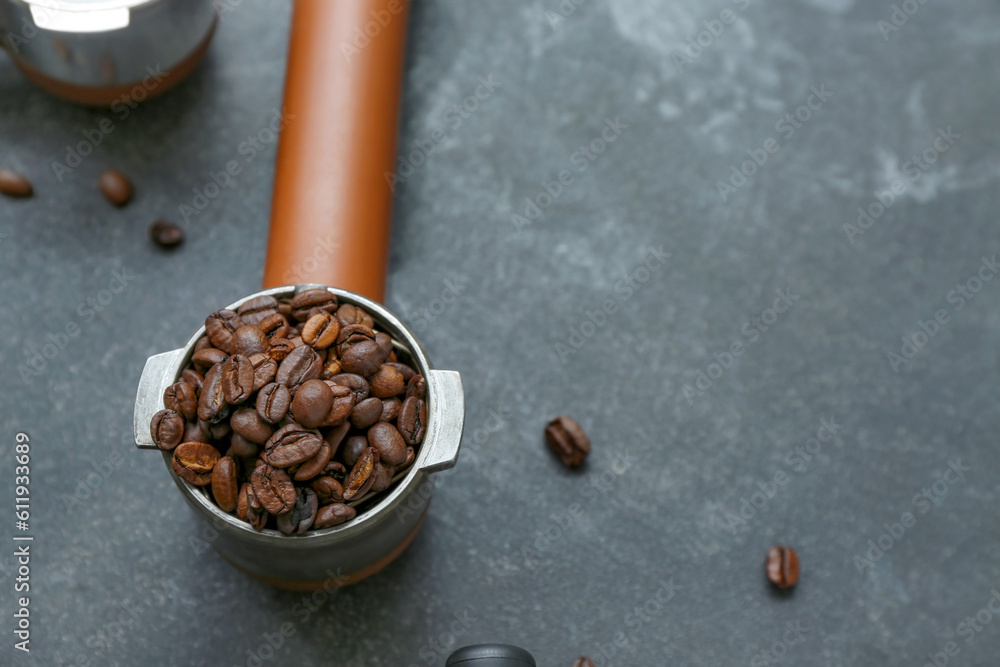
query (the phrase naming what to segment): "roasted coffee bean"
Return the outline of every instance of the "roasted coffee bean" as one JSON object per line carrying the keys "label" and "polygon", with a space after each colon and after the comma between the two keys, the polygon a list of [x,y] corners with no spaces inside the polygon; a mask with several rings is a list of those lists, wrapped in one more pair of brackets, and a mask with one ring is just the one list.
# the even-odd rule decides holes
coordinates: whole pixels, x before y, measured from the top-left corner
{"label": "roasted coffee bean", "polygon": [[393,425],[386,422],[378,422],[368,430],[367,435],[369,445],[378,451],[380,460],[392,466],[400,464],[406,459],[406,444],[402,435]]}
{"label": "roasted coffee bean", "polygon": [[192,361],[197,369],[204,371],[215,365],[223,363],[228,357],[226,353],[219,349],[212,347],[208,347],[193,353],[192,357]]}
{"label": "roasted coffee bean", "polygon": [[302,329],[301,337],[304,342],[316,349],[326,349],[335,343],[340,330],[340,325],[338,320],[328,312],[320,312],[310,317]]}
{"label": "roasted coffee bean", "polygon": [[276,522],[279,531],[286,535],[303,534],[311,528],[315,520],[319,507],[316,493],[310,488],[298,489],[296,502],[291,511],[285,514],[278,515]]}
{"label": "roasted coffee bean", "polygon": [[322,368],[320,357],[311,347],[304,345],[293,350],[279,365],[275,379],[279,383],[294,388],[309,380],[318,378]]}
{"label": "roasted coffee bean", "polygon": [[324,474],[327,475],[332,476],[338,479],[342,479],[346,476],[348,471],[344,464],[337,461],[331,460],[324,470]]}
{"label": "roasted coffee bean", "polygon": [[248,357],[256,354],[269,352],[270,347],[269,341],[262,330],[256,326],[250,325],[244,325],[235,330],[230,341],[230,354]]}
{"label": "roasted coffee bean", "polygon": [[201,420],[196,419],[194,420],[186,420],[184,435],[182,442],[192,441],[203,442],[210,440],[211,436],[209,430],[210,424]]}
{"label": "roasted coffee bean", "polygon": [[379,455],[378,450],[370,446],[363,453],[351,470],[345,483],[344,498],[349,501],[362,497],[369,491],[375,480],[374,471],[379,462]]}
{"label": "roasted coffee bean", "polygon": [[192,352],[197,352],[203,349],[207,348],[212,347],[211,341],[207,335],[199,338],[194,347]]}
{"label": "roasted coffee bean", "polygon": [[272,382],[276,376],[278,367],[278,363],[269,356],[265,354],[255,354],[249,357],[254,369],[254,378],[253,391],[258,391],[268,384]]}
{"label": "roasted coffee bean", "polygon": [[329,461],[332,455],[332,450],[329,444],[324,440],[317,454],[312,458],[298,466],[293,475],[293,479],[297,481],[307,481],[320,475]]}
{"label": "roasted coffee bean", "polygon": [[362,324],[353,324],[342,328],[337,339],[337,352],[343,370],[349,373],[354,373],[366,377],[376,372],[381,364],[385,359],[385,355],[375,340],[375,335],[369,327]]}
{"label": "roasted coffee bean", "polygon": [[330,409],[321,426],[336,426],[348,419],[354,406],[354,396],[349,388],[338,385],[331,385],[326,383],[328,387],[333,395],[333,401]]}
{"label": "roasted coffee bean", "polygon": [[218,364],[211,367],[205,376],[205,384],[200,394],[197,412],[198,419],[214,424],[229,416],[229,408],[224,396],[222,384],[222,364]]}
{"label": "roasted coffee bean", "polygon": [[402,404],[397,422],[398,430],[406,444],[417,445],[422,441],[426,431],[427,413],[426,402],[416,396],[409,396]]}
{"label": "roasted coffee bean", "polygon": [[370,489],[371,493],[380,493],[385,490],[391,485],[395,467],[380,461],[375,468],[373,474],[374,480]]}
{"label": "roasted coffee bean", "polygon": [[798,556],[792,548],[784,546],[774,546],[768,551],[766,563],[766,574],[771,584],[780,589],[787,589],[795,586],[798,582],[800,569]]}
{"label": "roasted coffee bean", "polygon": [[331,457],[335,457],[342,443],[346,440],[347,435],[352,425],[346,421],[336,426],[322,431],[324,441],[331,446]]}
{"label": "roasted coffee bean", "polygon": [[341,367],[339,359],[335,358],[331,359],[328,359],[321,374],[320,379],[327,380],[341,373]]}
{"label": "roasted coffee bean", "polygon": [[333,392],[329,386],[321,380],[315,379],[304,382],[296,391],[290,407],[292,416],[298,423],[307,428],[315,428],[323,424],[333,404],[334,398]]}
{"label": "roasted coffee bean", "polygon": [[400,371],[403,376],[404,382],[408,383],[415,374],[416,376],[416,371],[410,366],[406,364],[397,362],[386,362],[386,365],[390,365]]}
{"label": "roasted coffee bean", "polygon": [[406,398],[413,396],[422,399],[426,399],[427,383],[426,378],[420,374],[414,374],[407,383],[406,392]]}
{"label": "roasted coffee bean", "polygon": [[178,413],[186,419],[194,419],[197,413],[199,400],[197,392],[191,385],[186,382],[181,381],[173,384],[164,391],[163,400],[165,407]]}
{"label": "roasted coffee bean", "polygon": [[350,414],[350,423],[357,428],[364,429],[369,427],[379,420],[383,412],[383,405],[380,398],[371,397],[354,406]]}
{"label": "roasted coffee bean", "polygon": [[297,501],[297,493],[294,484],[286,471],[269,465],[264,465],[254,470],[251,476],[251,483],[254,492],[263,509],[272,514],[279,515],[291,511]]}
{"label": "roasted coffee bean", "polygon": [[590,444],[589,439],[578,423],[570,417],[560,416],[549,422],[545,429],[545,437],[550,447],[565,465],[569,467],[579,467],[590,453]]}
{"label": "roasted coffee bean", "polygon": [[211,484],[212,494],[216,502],[224,512],[231,513],[235,510],[238,498],[237,465],[235,460],[228,456],[223,456],[215,465],[211,477]]}
{"label": "roasted coffee bean", "polygon": [[230,434],[231,430],[228,420],[224,419],[214,423],[209,423],[208,427],[210,439],[215,440],[221,440]]}
{"label": "roasted coffee bean", "polygon": [[162,248],[168,249],[173,248],[179,245],[184,241],[185,235],[183,229],[174,223],[160,219],[151,224],[148,231],[150,237],[152,241]]}
{"label": "roasted coffee bean", "polygon": [[303,291],[295,295],[290,304],[292,315],[300,322],[304,322],[319,312],[336,313],[338,306],[337,296],[324,289],[315,288]]}
{"label": "roasted coffee bean", "polygon": [[254,408],[245,407],[235,411],[230,420],[230,425],[234,433],[257,445],[264,445],[273,434],[273,427],[263,420]]}
{"label": "roasted coffee bean", "polygon": [[258,296],[245,302],[238,307],[237,312],[240,316],[244,324],[257,325],[271,315],[278,312],[278,304],[276,299],[271,296]]}
{"label": "roasted coffee bean", "polygon": [[133,194],[133,187],[129,179],[122,172],[115,170],[109,170],[102,173],[98,182],[98,187],[106,199],[113,205],[117,207],[121,207],[128,203],[132,198]]}
{"label": "roasted coffee bean", "polygon": [[587,657],[581,657],[573,662],[573,667],[596,667],[595,663],[591,659]]}
{"label": "roasted coffee bean", "polygon": [[181,377],[181,381],[188,384],[197,391],[200,391],[204,383],[204,377],[193,369],[189,368],[184,370]]}
{"label": "roasted coffee bean", "polygon": [[286,338],[276,338],[271,340],[268,355],[277,362],[282,362],[294,348],[293,344]]}
{"label": "roasted coffee bean", "polygon": [[336,316],[340,323],[342,328],[354,324],[361,324],[369,328],[374,327],[374,322],[371,316],[362,309],[350,304],[342,304],[336,312]]}
{"label": "roasted coffee bean", "polygon": [[353,392],[355,404],[359,403],[368,397],[370,389],[369,384],[362,376],[356,374],[346,373],[340,373],[329,378],[326,382],[336,385],[348,387]]}
{"label": "roasted coffee bean", "polygon": [[236,512],[236,516],[243,521],[248,521],[248,491],[250,490],[251,486],[249,482],[244,482],[240,487],[237,501]]}
{"label": "roasted coffee bean", "polygon": [[386,364],[383,364],[374,375],[369,378],[369,384],[372,395],[379,398],[389,398],[395,396],[403,391],[406,386],[404,382],[402,373],[394,367]]}
{"label": "roasted coffee bean", "polygon": [[353,467],[355,465],[369,445],[367,437],[362,435],[354,435],[348,437],[345,442],[342,457],[344,464],[349,467]]}
{"label": "roasted coffee bean", "polygon": [[402,403],[398,398],[394,397],[382,401],[383,410],[379,420],[390,422],[395,421],[398,417],[401,410]]}
{"label": "roasted coffee bean", "polygon": [[306,461],[314,457],[318,452],[323,443],[322,438],[318,431],[305,429],[300,425],[292,423],[277,430],[267,442],[262,458],[269,464],[277,468],[287,468]]}
{"label": "roasted coffee bean", "polygon": [[229,351],[232,338],[235,331],[243,325],[241,318],[233,311],[225,309],[214,312],[205,321],[206,334],[213,346],[225,352]]}
{"label": "roasted coffee bean", "polygon": [[328,528],[340,525],[354,518],[357,513],[354,508],[344,504],[338,503],[333,503],[320,508],[313,526],[316,529]]}
{"label": "roasted coffee bean", "polygon": [[235,432],[230,436],[230,450],[234,456],[246,459],[256,457],[259,452],[259,445],[247,439]]}
{"label": "roasted coffee bean", "polygon": [[257,326],[268,342],[277,339],[282,339],[291,331],[287,320],[285,316],[279,312],[270,315],[260,322]]}
{"label": "roasted coffee bean", "polygon": [[287,387],[273,382],[264,386],[257,395],[256,408],[258,415],[266,422],[274,424],[284,419],[290,406],[291,400],[291,395]]}
{"label": "roasted coffee bean", "polygon": [[176,474],[187,482],[196,486],[208,486],[211,482],[212,472],[216,464],[221,457],[220,452],[210,444],[201,442],[186,442],[179,445],[173,450],[172,467]]}
{"label": "roasted coffee bean", "polygon": [[30,197],[33,193],[33,187],[31,182],[24,176],[16,172],[5,169],[0,169],[0,193],[12,197]]}
{"label": "roasted coffee bean", "polygon": [[398,465],[396,468],[397,471],[404,470],[410,467],[414,461],[416,456],[415,450],[412,446],[406,447],[406,456],[402,464]]}
{"label": "roasted coffee bean", "polygon": [[389,335],[383,332],[377,332],[375,335],[375,340],[383,354],[386,360],[394,350],[392,339]]}
{"label": "roasted coffee bean", "polygon": [[171,409],[164,409],[156,413],[152,419],[150,427],[151,436],[156,446],[162,450],[169,451],[177,447],[182,441],[185,431],[185,421],[181,414]]}
{"label": "roasted coffee bean", "polygon": [[237,504],[236,513],[237,517],[248,522],[256,530],[262,530],[266,525],[269,514],[261,507],[259,500],[258,500],[250,482],[246,482],[241,486]]}
{"label": "roasted coffee bean", "polygon": [[238,404],[247,400],[254,391],[254,370],[253,365],[248,358],[239,354],[234,354],[226,359],[222,366],[222,384],[223,394],[227,403]]}
{"label": "roasted coffee bean", "polygon": [[310,484],[312,489],[314,490],[321,505],[325,505],[331,503],[338,503],[343,502],[343,487],[340,482],[330,476],[322,476],[313,480]]}

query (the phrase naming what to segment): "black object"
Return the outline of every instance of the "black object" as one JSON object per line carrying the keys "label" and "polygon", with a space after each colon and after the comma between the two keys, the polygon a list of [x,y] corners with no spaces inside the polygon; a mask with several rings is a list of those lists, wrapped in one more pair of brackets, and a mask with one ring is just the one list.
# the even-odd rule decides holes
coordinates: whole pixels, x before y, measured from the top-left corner
{"label": "black object", "polygon": [[536,667],[536,663],[532,655],[524,649],[514,646],[502,644],[482,644],[462,648],[454,652],[447,660],[446,667]]}

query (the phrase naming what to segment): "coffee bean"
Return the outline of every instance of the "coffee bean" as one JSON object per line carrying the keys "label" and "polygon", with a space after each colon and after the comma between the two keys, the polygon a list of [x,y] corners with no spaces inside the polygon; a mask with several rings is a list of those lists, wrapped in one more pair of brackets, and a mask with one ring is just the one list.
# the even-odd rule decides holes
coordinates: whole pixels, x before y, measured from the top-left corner
{"label": "coffee bean", "polygon": [[354,396],[355,403],[359,403],[367,398],[369,394],[370,388],[369,384],[365,378],[359,375],[350,373],[341,373],[330,377],[327,381],[335,385],[339,385],[347,387],[351,389]]}
{"label": "coffee bean", "polygon": [[375,325],[372,317],[362,309],[350,304],[342,304],[336,312],[336,316],[342,328],[354,324],[360,324],[365,326],[370,329]]}
{"label": "coffee bean", "polygon": [[394,426],[386,422],[378,422],[367,431],[367,438],[370,446],[378,450],[380,460],[392,466],[400,464],[406,459],[406,444],[402,435]]}
{"label": "coffee bean", "polygon": [[379,398],[371,397],[354,406],[350,414],[350,421],[353,426],[357,428],[364,429],[369,427],[379,420],[383,413],[383,403]]}
{"label": "coffee bean", "polygon": [[369,445],[367,437],[363,435],[354,435],[347,438],[342,455],[342,459],[345,465],[352,468],[355,465]]}
{"label": "coffee bean", "polygon": [[185,235],[183,230],[177,225],[171,222],[161,219],[156,221],[150,226],[149,231],[150,238],[158,245],[163,248],[173,248],[181,244],[184,240]]}
{"label": "coffee bean", "polygon": [[383,410],[379,420],[390,422],[394,421],[398,418],[401,408],[402,403],[398,398],[394,397],[382,401]]}
{"label": "coffee bean", "polygon": [[321,374],[320,378],[326,380],[331,378],[341,373],[341,369],[340,360],[335,358],[328,359]]}
{"label": "coffee bean", "polygon": [[334,399],[333,390],[322,380],[315,379],[304,382],[296,391],[290,407],[292,416],[298,423],[307,428],[316,428],[324,422],[333,404]]}
{"label": "coffee bean", "polygon": [[100,190],[107,200],[113,205],[117,207],[121,207],[128,203],[132,198],[133,194],[133,187],[129,179],[122,172],[115,170],[108,170],[101,174],[98,184]]}
{"label": "coffee bean", "polygon": [[426,402],[416,396],[409,396],[402,404],[397,422],[398,430],[406,444],[415,445],[422,441],[426,431],[427,415]]}
{"label": "coffee bean", "polygon": [[281,362],[278,368],[275,380],[279,383],[293,388],[311,379],[317,379],[322,369],[320,358],[312,348],[307,346],[303,346],[295,349]]}
{"label": "coffee bean", "polygon": [[204,377],[193,369],[189,368],[184,370],[181,377],[181,381],[190,385],[196,392],[200,390],[204,383]]}
{"label": "coffee bean", "polygon": [[254,370],[253,365],[248,358],[239,354],[235,354],[226,359],[222,364],[222,387],[224,396],[227,403],[232,404],[242,403],[248,399],[254,390]]}
{"label": "coffee bean", "polygon": [[271,358],[277,362],[282,362],[294,348],[293,344],[286,338],[275,338],[270,341],[270,347],[268,354]]}
{"label": "coffee bean", "polygon": [[4,169],[0,169],[0,193],[12,197],[30,197],[33,193],[33,187],[30,181],[25,177],[19,173]]}
{"label": "coffee bean", "polygon": [[[215,440],[220,440],[228,436],[231,430],[228,420],[223,419],[215,423],[209,423],[208,428],[210,439]],[[228,412],[228,406],[227,408],[227,414]]]}
{"label": "coffee bean", "polygon": [[228,417],[229,409],[224,396],[222,384],[222,364],[216,364],[209,369],[205,376],[205,384],[200,394],[197,412],[198,418],[211,424],[216,423]]}
{"label": "coffee bean", "polygon": [[270,515],[262,506],[253,488],[253,484],[248,484],[247,494],[247,520],[253,529],[258,531],[263,530],[266,526]]}
{"label": "coffee bean", "polygon": [[324,289],[309,289],[295,295],[290,304],[292,315],[300,322],[304,322],[319,312],[336,313],[338,306],[337,296]]}
{"label": "coffee bean", "polygon": [[354,373],[366,377],[375,373],[385,359],[385,355],[375,340],[375,334],[370,328],[362,324],[351,324],[341,329],[337,339],[337,351],[343,370],[349,373]]}
{"label": "coffee bean", "polygon": [[245,482],[240,487],[239,493],[237,498],[236,515],[240,520],[247,521],[248,519],[248,491],[250,491],[251,486],[249,482]]}
{"label": "coffee bean", "polygon": [[250,361],[254,368],[254,378],[253,391],[258,391],[268,384],[272,382],[276,376],[278,367],[278,363],[269,356],[265,354],[255,354],[250,357]]}
{"label": "coffee bean", "polygon": [[348,471],[344,464],[337,461],[331,460],[324,470],[324,475],[331,476],[339,480],[346,478]]}
{"label": "coffee bean", "polygon": [[177,447],[182,441],[185,430],[185,422],[181,414],[171,409],[164,409],[156,413],[151,422],[150,428],[151,436],[156,446],[162,450],[169,451]]}
{"label": "coffee bean", "polygon": [[316,455],[322,445],[323,441],[318,431],[305,429],[300,425],[292,423],[285,426],[276,431],[267,442],[262,458],[269,464],[277,468],[287,468],[299,463],[303,463]]}
{"label": "coffee bean", "polygon": [[595,663],[591,659],[587,657],[581,657],[573,662],[573,667],[596,667]]}
{"label": "coffee bean", "polygon": [[383,332],[376,332],[375,337],[376,342],[383,354],[386,360],[394,350],[392,339],[389,335]]}
{"label": "coffee bean", "polygon": [[349,521],[355,517],[357,513],[355,509],[347,505],[338,503],[333,503],[320,508],[313,526],[314,528],[319,529],[337,526]]}
{"label": "coffee bean", "polygon": [[335,343],[340,330],[340,325],[337,319],[328,312],[319,312],[309,318],[303,327],[301,337],[305,343],[317,349],[326,349]]}
{"label": "coffee bean", "polygon": [[199,338],[196,342],[193,348],[192,352],[197,352],[201,350],[213,346],[208,336],[207,335]]}
{"label": "coffee bean", "polygon": [[406,448],[406,457],[402,464],[398,465],[396,468],[397,471],[404,470],[410,467],[410,465],[414,462],[416,454],[414,448],[410,446]]}
{"label": "coffee bean", "polygon": [[228,357],[226,353],[219,349],[213,347],[209,347],[194,352],[191,359],[196,369],[201,369],[203,372],[215,365],[223,363]]}
{"label": "coffee bean", "polygon": [[211,436],[209,430],[209,423],[196,419],[194,420],[186,420],[184,435],[182,442],[192,441],[203,442],[211,440]]}
{"label": "coffee bean", "polygon": [[426,399],[427,383],[426,378],[420,374],[414,374],[407,383],[406,394],[407,398],[414,396],[421,399]]}
{"label": "coffee bean", "polygon": [[250,325],[244,325],[234,331],[230,343],[230,354],[238,354],[247,357],[257,354],[269,352],[270,344],[264,332],[256,326]]}
{"label": "coffee bean", "polygon": [[375,480],[374,470],[379,461],[378,450],[370,446],[363,453],[351,470],[345,484],[344,498],[349,501],[364,496],[370,489]]}
{"label": "coffee bean", "polygon": [[311,528],[316,518],[319,507],[316,493],[310,488],[298,489],[296,502],[291,511],[285,514],[279,514],[276,521],[279,531],[286,535],[303,534]]}
{"label": "coffee bean", "polygon": [[276,339],[283,339],[291,330],[287,320],[285,316],[279,312],[268,316],[257,325],[258,328],[264,336],[267,343]]}
{"label": "coffee bean", "polygon": [[234,432],[230,438],[230,450],[233,455],[244,459],[256,457],[259,452],[259,445]]}
{"label": "coffee bean", "polygon": [[332,447],[324,440],[317,454],[311,459],[301,464],[294,472],[293,479],[297,481],[307,481],[316,477],[321,474],[330,460],[332,453]]}
{"label": "coffee bean", "polygon": [[257,396],[256,403],[256,410],[261,419],[269,423],[274,424],[285,418],[291,402],[291,395],[287,387],[272,382],[261,389]]}
{"label": "coffee bean", "polygon": [[579,467],[590,453],[590,444],[589,439],[578,423],[570,417],[560,416],[549,422],[545,429],[545,437],[550,447],[565,465],[569,467]]}
{"label": "coffee bean", "polygon": [[404,382],[408,383],[415,374],[416,376],[416,371],[409,365],[397,362],[386,362],[386,364],[395,368],[403,375]]}
{"label": "coffee bean", "polygon": [[201,442],[186,442],[179,445],[173,450],[172,467],[176,474],[187,482],[196,486],[206,486],[210,484],[212,472],[215,465],[221,457],[220,452],[210,444]]}
{"label": "coffee bean", "polygon": [[252,488],[263,509],[272,514],[279,515],[291,511],[297,500],[297,493],[294,484],[286,471],[268,465],[264,465],[254,470],[251,476]]}
{"label": "coffee bean", "polygon": [[224,455],[215,465],[211,477],[211,484],[212,494],[216,502],[224,512],[231,513],[235,510],[238,496],[237,464],[233,458]]}
{"label": "coffee bean", "polygon": [[271,315],[278,312],[278,304],[276,299],[271,296],[258,296],[245,302],[238,307],[237,311],[241,318],[244,324],[257,325]]}
{"label": "coffee bean", "polygon": [[178,413],[186,419],[192,419],[196,416],[198,407],[198,395],[196,391],[189,383],[181,381],[170,386],[164,391],[163,400],[165,407]]}
{"label": "coffee bean", "polygon": [[234,332],[243,325],[242,319],[233,311],[224,309],[211,314],[205,321],[206,334],[213,346],[228,353]]}
{"label": "coffee bean", "polygon": [[310,483],[311,487],[315,492],[321,505],[325,505],[331,503],[338,503],[343,502],[343,487],[337,480],[330,476],[322,476],[315,479]]}
{"label": "coffee bean", "polygon": [[404,382],[402,373],[396,368],[387,364],[383,364],[374,375],[369,378],[369,383],[371,392],[375,397],[382,398],[389,398],[395,396],[403,391],[406,386]]}
{"label": "coffee bean", "polygon": [[262,419],[255,409],[246,407],[235,411],[230,420],[230,425],[234,433],[257,445],[264,445],[273,435],[273,427]]}
{"label": "coffee bean", "polygon": [[783,546],[774,546],[768,551],[766,563],[766,573],[771,584],[781,589],[787,589],[795,586],[798,582],[800,569],[798,556],[792,548]]}
{"label": "coffee bean", "polygon": [[391,485],[393,476],[395,470],[395,466],[391,466],[380,460],[374,471],[374,480],[370,489],[371,493],[379,493],[385,490]]}

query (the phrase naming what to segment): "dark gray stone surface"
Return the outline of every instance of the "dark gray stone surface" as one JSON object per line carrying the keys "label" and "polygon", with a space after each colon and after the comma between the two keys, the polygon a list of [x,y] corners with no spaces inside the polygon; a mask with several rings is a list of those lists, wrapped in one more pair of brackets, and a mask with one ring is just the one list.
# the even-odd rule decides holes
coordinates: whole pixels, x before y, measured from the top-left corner
{"label": "dark gray stone surface", "polygon": [[[32,654],[13,654],[12,516],[4,510],[0,610],[6,664],[242,665],[287,623],[294,632],[265,664],[442,665],[450,648],[481,641],[519,642],[544,665],[566,665],[583,652],[602,665],[702,664],[922,665],[953,641],[959,652],[949,664],[994,665],[1000,649],[1000,620],[986,607],[1000,585],[997,343],[1000,281],[985,281],[971,299],[955,296],[997,252],[1000,7],[986,0],[925,4],[885,40],[876,23],[891,16],[891,1],[574,0],[519,2],[422,2],[414,9],[401,152],[408,156],[440,126],[446,137],[398,188],[388,304],[415,327],[437,366],[463,372],[469,405],[460,466],[442,475],[429,522],[407,553],[379,576],[336,595],[305,617],[301,595],[268,590],[191,545],[197,529],[156,455],[131,448],[130,423],[136,380],[147,355],[179,346],[208,312],[258,288],[275,157],[272,144],[187,227],[188,243],[172,255],[159,252],[145,238],[149,221],[177,213],[269,118],[281,101],[288,9],[248,0],[225,17],[207,64],[178,90],[119,119],[91,156],[59,182],[50,166],[108,115],[53,101],[0,60],[0,165],[30,174],[38,194],[31,201],[0,200],[0,351],[3,502],[12,503],[14,433],[29,432],[32,445]],[[591,434],[595,449],[585,471],[568,473],[543,449],[541,428],[559,412],[574,415]],[[790,597],[773,594],[763,576],[763,555],[772,542],[793,545],[804,563],[801,584]],[[133,175],[139,196],[123,211],[110,209],[93,185],[102,169],[113,166]],[[18,367],[71,321],[82,329],[38,376],[22,380]],[[723,202],[717,183],[765,144],[777,152]],[[843,228],[896,181],[900,195],[853,243]],[[519,230],[511,219],[564,171],[573,179],[530,224]],[[948,321],[895,371],[889,356],[941,310]],[[703,53],[680,69],[673,55],[729,7],[737,20],[702,34]],[[870,567],[858,561],[906,511],[914,521]],[[960,136],[925,169],[906,170],[911,156],[931,148],[940,127]],[[798,129],[778,122],[807,102],[813,86],[833,92]],[[593,161],[574,152],[601,136],[607,118],[627,124]],[[119,268],[133,278],[98,314],[87,309]],[[449,111],[491,76],[500,83],[466,118]],[[652,248],[671,257],[648,274],[641,269]],[[744,348],[729,369],[711,365],[725,355],[735,341]],[[787,291],[792,307],[771,319],[777,290]],[[442,311],[435,301],[451,283],[461,295]],[[837,424],[835,437],[809,443],[825,420]],[[733,522],[745,501],[763,506],[741,524]],[[803,640],[784,645],[789,622],[803,628]],[[96,487],[71,503],[68,496],[89,479]],[[586,324],[607,299],[615,312]],[[969,470],[942,481],[957,460]],[[777,476],[771,497],[753,495]]]}

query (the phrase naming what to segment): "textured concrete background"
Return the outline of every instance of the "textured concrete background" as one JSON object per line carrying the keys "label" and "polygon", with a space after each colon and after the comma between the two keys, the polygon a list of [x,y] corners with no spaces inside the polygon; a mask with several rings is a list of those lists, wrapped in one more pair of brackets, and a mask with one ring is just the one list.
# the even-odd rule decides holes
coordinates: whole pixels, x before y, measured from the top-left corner
{"label": "textured concrete background", "polygon": [[[226,15],[206,65],[178,90],[121,118],[92,155],[59,182],[50,166],[109,114],[65,105],[34,89],[0,59],[0,165],[28,173],[37,186],[32,201],[0,200],[2,498],[12,502],[14,433],[27,431],[32,441],[32,654],[3,659],[5,664],[214,665],[280,664],[373,666],[440,665],[456,646],[483,641],[519,642],[544,665],[566,665],[583,652],[602,665],[923,665],[955,641],[949,664],[994,666],[1000,649],[1000,621],[986,606],[1000,586],[997,341],[1000,281],[976,282],[997,251],[1000,8],[990,0],[922,4],[900,29],[883,36],[877,22],[892,17],[892,3],[849,0],[594,0],[482,3],[425,0],[414,8],[400,154],[423,164],[399,173],[388,304],[416,328],[436,366],[462,371],[468,392],[467,431],[459,467],[443,475],[429,521],[407,554],[380,575],[306,611],[301,595],[272,591],[232,570],[204,545],[158,456],[131,447],[130,420],[138,374],[147,355],[180,346],[207,313],[258,288],[263,258],[275,145],[268,145],[204,211],[185,222],[189,241],[174,254],[159,252],[145,237],[149,221],[178,213],[267,121],[280,104],[289,15],[286,7],[250,0]],[[559,412],[574,415],[592,435],[594,454],[581,473],[565,472],[543,447],[542,427]],[[802,583],[790,597],[771,593],[761,568],[767,547],[777,542],[795,546],[803,563]],[[0,605],[5,655],[12,655],[13,518],[4,510]],[[138,198],[122,212],[110,208],[94,187],[99,172],[113,166],[133,176]],[[38,376],[22,378],[18,368],[71,321],[82,329]],[[717,183],[766,145],[776,152],[724,201]],[[895,201],[862,234],[844,228],[896,181]],[[940,310],[947,319],[904,363],[889,359]],[[949,128],[958,138],[924,168],[907,163]],[[133,278],[100,312],[88,310],[117,270]],[[577,153],[602,135],[608,119],[624,122],[613,143]],[[482,76],[494,88],[462,115],[452,106],[476,94]],[[539,194],[562,173],[568,184],[551,200]],[[794,304],[781,314],[769,313],[779,289]],[[704,49],[690,61],[679,55],[700,34]],[[799,110],[822,85],[832,96]],[[796,111],[811,117],[797,127],[780,121]],[[437,300],[447,288],[460,293],[446,308]],[[726,353],[738,341],[744,346],[730,368]],[[284,622],[292,635],[271,651]],[[670,258],[641,266],[660,247]],[[736,22],[713,25],[727,7]],[[902,537],[892,524],[913,516]],[[513,214],[534,217],[518,229]]]}

